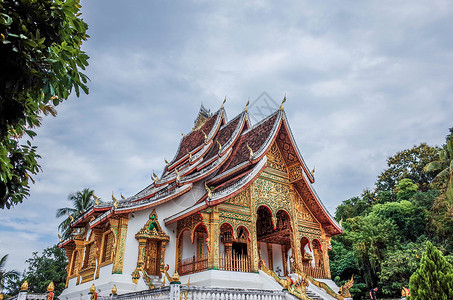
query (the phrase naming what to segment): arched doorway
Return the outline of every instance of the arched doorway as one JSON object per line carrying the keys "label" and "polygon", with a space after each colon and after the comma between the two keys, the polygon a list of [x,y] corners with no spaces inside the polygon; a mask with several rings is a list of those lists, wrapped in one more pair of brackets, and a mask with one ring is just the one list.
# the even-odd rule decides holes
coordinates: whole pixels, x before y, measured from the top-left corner
{"label": "arched doorway", "polygon": [[272,213],[268,207],[263,205],[257,208],[256,232],[257,232],[258,249],[260,258],[265,261],[269,269],[274,270],[278,275],[285,276],[291,272],[291,262],[294,261],[290,250],[291,248],[292,231],[289,214],[283,210],[279,210],[273,219]]}
{"label": "arched doorway", "polygon": [[201,223],[196,226],[192,232],[185,230],[182,232],[180,234],[178,242],[178,253],[181,257],[178,264],[178,274],[183,275],[203,271],[208,269],[208,252],[206,242],[207,236],[208,236],[206,228],[204,224]]}

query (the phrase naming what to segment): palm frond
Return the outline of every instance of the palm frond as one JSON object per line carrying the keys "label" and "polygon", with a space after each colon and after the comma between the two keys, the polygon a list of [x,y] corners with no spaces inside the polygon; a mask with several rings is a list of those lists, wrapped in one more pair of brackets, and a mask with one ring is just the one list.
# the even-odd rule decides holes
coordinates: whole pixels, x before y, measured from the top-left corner
{"label": "palm frond", "polygon": [[429,173],[439,171],[445,168],[444,163],[445,162],[438,160],[440,161],[433,161],[427,164],[423,169],[423,170],[425,173]]}
{"label": "palm frond", "polygon": [[76,210],[72,208],[66,207],[65,208],[61,208],[57,209],[56,216],[57,218],[68,215],[69,214],[73,214]]}

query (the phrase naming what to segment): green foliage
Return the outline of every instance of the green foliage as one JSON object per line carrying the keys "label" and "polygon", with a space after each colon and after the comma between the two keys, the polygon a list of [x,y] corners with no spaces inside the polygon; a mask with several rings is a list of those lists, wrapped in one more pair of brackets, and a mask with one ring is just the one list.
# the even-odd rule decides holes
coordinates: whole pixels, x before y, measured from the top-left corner
{"label": "green foliage", "polygon": [[[425,173],[422,168],[431,162],[444,158],[445,154],[438,154],[441,148],[422,145],[401,151],[388,159],[388,168],[378,177],[375,191],[365,190],[361,196],[348,199],[338,206],[335,216],[337,220],[343,220],[342,224],[344,232],[342,235],[333,237],[331,242],[334,249],[329,253],[332,276],[337,276],[336,281],[342,283],[354,273],[355,285],[350,291],[355,299],[369,298],[368,293],[369,289],[378,286],[384,295],[391,297],[398,297],[403,286],[408,287],[411,274],[419,267],[420,259],[427,240],[431,241],[447,252],[453,250],[453,202],[446,201],[446,185],[439,192],[438,185],[430,184],[431,180],[437,176],[435,172]],[[447,260],[453,260],[453,256],[447,256]]]}
{"label": "green foliage", "polygon": [[388,251],[381,265],[381,270],[379,276],[379,285],[383,293],[388,296],[397,295],[401,292],[403,286],[408,287],[408,279],[411,275],[418,267],[420,258],[424,249],[424,244],[416,242],[418,243],[410,243],[403,245],[402,249],[397,249],[393,251]]}
{"label": "green foliage", "polygon": [[397,186],[395,190],[396,192],[396,196],[398,201],[405,200],[409,200],[415,193],[418,189],[418,186],[412,182],[412,180],[408,178],[402,178],[397,184]]}
{"label": "green foliage", "polygon": [[74,89],[78,97],[81,89],[88,94],[87,82],[88,78],[81,72],[88,64],[88,57],[81,49],[82,42],[87,39],[86,33],[88,26],[80,17],[80,6],[78,0],[44,0],[36,1],[14,0],[2,0],[0,4],[0,166],[0,208],[8,208],[23,201],[29,194],[29,180],[41,170],[37,162],[39,156],[29,142],[25,145],[19,145],[18,140],[23,137],[33,138],[36,134],[33,129],[41,125],[41,114],[57,114],[53,108],[69,97]]}
{"label": "green foliage", "polygon": [[6,263],[8,256],[8,254],[7,254],[0,258],[0,293],[2,292],[5,287],[5,286],[9,284],[9,282],[16,280],[19,278],[19,274],[17,271],[13,270],[6,270]]}
{"label": "green foliage", "polygon": [[419,268],[414,272],[410,278],[410,282],[411,300],[437,299],[442,300],[453,299],[453,266],[447,262],[445,258],[439,250],[428,241],[426,244],[426,250],[423,254]]}
{"label": "green foliage", "polygon": [[11,291],[15,294],[18,293],[22,282],[27,279],[29,285],[29,290],[34,293],[45,293],[49,284],[53,281],[55,286],[55,296],[58,296],[65,288],[67,274],[66,272],[67,260],[64,249],[60,249],[55,244],[54,246],[44,249],[41,256],[37,252],[33,252],[32,257],[25,262],[29,265],[28,266],[22,277],[10,286]]}
{"label": "green foliage", "polygon": [[72,207],[68,207],[62,208],[57,209],[56,216],[58,218],[63,216],[67,216],[67,218],[61,222],[58,228],[62,234],[62,238],[66,239],[70,237],[72,233],[70,226],[71,221],[69,215],[70,215],[75,219],[92,206],[94,205],[95,200],[93,196],[94,190],[88,189],[90,188],[86,188],[81,191],[74,192],[68,195],[68,200],[72,203]]}
{"label": "green foliage", "polygon": [[422,191],[427,191],[429,184],[434,177],[432,174],[422,172],[425,165],[434,160],[437,159],[438,148],[429,146],[425,143],[423,143],[418,146],[414,146],[413,148],[401,151],[390,157],[387,161],[388,168],[380,174],[376,183],[376,190],[383,191],[393,191],[400,180],[404,178],[409,178],[416,184],[417,184]]}

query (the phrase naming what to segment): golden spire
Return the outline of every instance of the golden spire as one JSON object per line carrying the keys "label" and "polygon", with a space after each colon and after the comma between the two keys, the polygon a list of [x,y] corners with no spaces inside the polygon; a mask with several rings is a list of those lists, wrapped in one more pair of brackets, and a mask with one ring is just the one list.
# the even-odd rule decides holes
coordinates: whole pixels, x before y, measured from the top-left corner
{"label": "golden spire", "polygon": [[92,193],[94,200],[95,198],[95,205],[99,205],[100,203],[100,201],[98,197],[93,193],[93,195]]}
{"label": "golden spire", "polygon": [[222,103],[221,108],[222,110],[224,107],[224,105],[226,101],[226,95]]}
{"label": "golden spire", "polygon": [[58,233],[59,242],[62,242],[62,236],[59,234]]}
{"label": "golden spire", "polygon": [[286,101],[286,92],[285,94],[279,109],[281,110],[285,109],[283,107],[283,105]]}
{"label": "golden spire", "polygon": [[74,222],[74,218],[68,211],[68,215],[71,223]]}
{"label": "golden spire", "polygon": [[207,140],[207,136],[205,132],[203,131],[205,130],[201,130],[204,136],[205,140]]}
{"label": "golden spire", "polygon": [[311,175],[314,176],[315,171],[315,167],[314,167],[311,172]]}
{"label": "golden spire", "polygon": [[187,286],[190,286],[190,276],[188,280]]}
{"label": "golden spire", "polygon": [[205,180],[204,184],[205,188],[206,189],[208,198],[212,198],[212,191],[207,185]]}
{"label": "golden spire", "polygon": [[177,176],[176,177],[176,181],[180,181],[180,174],[176,168],[175,167],[175,172]]}
{"label": "golden spire", "polygon": [[116,285],[113,285],[111,292],[112,292],[112,295],[116,295],[117,293],[117,289]]}
{"label": "golden spire", "polygon": [[254,156],[254,152],[253,151],[247,142],[246,146],[249,151],[250,158],[252,158]]}
{"label": "golden spire", "polygon": [[23,291],[29,290],[28,289],[28,282],[26,279],[21,286],[20,290]]}
{"label": "golden spire", "polygon": [[51,282],[47,287],[47,291],[49,292],[53,292],[55,287],[54,288],[54,284],[52,280]]}
{"label": "golden spire", "polygon": [[165,161],[167,168],[170,164],[165,158],[164,160]]}
{"label": "golden spire", "polygon": [[96,289],[96,288],[94,284],[94,282],[90,288],[90,294],[91,294],[95,293]]}
{"label": "golden spire", "polygon": [[248,98],[248,100],[244,109],[244,112],[247,112],[247,110],[250,100],[250,98]]}
{"label": "golden spire", "polygon": [[220,142],[217,140],[216,141],[219,147],[219,153],[222,149],[222,146]]}
{"label": "golden spire", "polygon": [[121,192],[120,194],[121,197],[124,201],[126,199],[122,194]]}

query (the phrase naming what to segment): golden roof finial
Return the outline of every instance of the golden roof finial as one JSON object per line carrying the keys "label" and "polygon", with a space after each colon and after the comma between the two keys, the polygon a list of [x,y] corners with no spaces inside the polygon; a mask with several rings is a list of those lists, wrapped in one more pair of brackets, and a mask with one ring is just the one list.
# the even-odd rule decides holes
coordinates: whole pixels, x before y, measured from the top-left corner
{"label": "golden roof finial", "polygon": [[171,279],[172,282],[178,282],[179,280],[179,275],[177,271],[176,270]]}
{"label": "golden roof finial", "polygon": [[94,200],[95,198],[95,205],[99,205],[100,203],[100,201],[98,197],[93,193],[93,195],[92,193]]}
{"label": "golden roof finial", "polygon": [[226,101],[226,95],[222,103],[221,108],[222,110],[224,107],[224,105]]}
{"label": "golden roof finial", "polygon": [[286,92],[285,94],[279,109],[282,110],[284,109],[283,105],[286,101]]}
{"label": "golden roof finial", "polygon": [[203,131],[205,130],[201,130],[204,136],[204,139],[207,140],[207,134]]}
{"label": "golden roof finial", "polygon": [[190,286],[190,276],[188,280],[187,286]]}
{"label": "golden roof finial", "polygon": [[222,149],[222,146],[220,142],[217,140],[216,141],[219,147],[219,153]]}
{"label": "golden roof finial", "polygon": [[157,182],[159,179],[159,178],[155,173],[153,169],[153,175],[155,178]]}
{"label": "golden roof finial", "polygon": [[180,181],[180,175],[179,171],[175,168],[175,172],[177,176],[176,177],[176,181]]}
{"label": "golden roof finial", "polygon": [[59,242],[62,242],[62,236],[58,233]]}
{"label": "golden roof finial", "polygon": [[189,155],[189,160],[192,160],[192,155],[190,151],[188,149],[187,152]]}
{"label": "golden roof finial", "polygon": [[121,197],[124,201],[126,199],[122,194],[121,192],[120,194]]}
{"label": "golden roof finial", "polygon": [[212,198],[212,191],[207,185],[205,180],[204,184],[205,188],[206,189],[208,198]]}
{"label": "golden roof finial", "polygon": [[183,134],[182,132],[181,134],[184,139],[185,135],[184,132]]}
{"label": "golden roof finial", "polygon": [[250,102],[250,98],[248,98],[248,100],[244,109],[244,112],[247,112],[247,109]]}
{"label": "golden roof finial", "polygon": [[315,167],[314,167],[311,172],[311,175],[314,176],[315,171]]}
{"label": "golden roof finial", "polygon": [[247,142],[246,146],[249,151],[250,158],[252,158],[254,156],[254,152],[253,151]]}
{"label": "golden roof finial", "polygon": [[4,296],[3,293],[0,292],[0,300],[3,300]]}
{"label": "golden roof finial", "polygon": [[340,227],[342,227],[343,220],[343,216],[339,222]]}
{"label": "golden roof finial", "polygon": [[111,291],[112,293],[112,295],[116,295],[117,293],[117,288],[115,284],[114,284]]}
{"label": "golden roof finial", "polygon": [[28,282],[26,279],[21,286],[20,290],[23,291],[27,291],[28,289]]}
{"label": "golden roof finial", "polygon": [[53,292],[55,288],[53,281],[51,281],[51,282],[47,287],[47,291],[49,292]]}
{"label": "golden roof finial", "polygon": [[74,222],[74,218],[68,211],[68,215],[71,223]]}
{"label": "golden roof finial", "polygon": [[116,209],[118,205],[118,201],[114,196],[114,194],[112,190],[112,195],[113,205]]}
{"label": "golden roof finial", "polygon": [[94,284],[94,282],[90,288],[90,294],[91,294],[95,293],[96,289],[96,288]]}
{"label": "golden roof finial", "polygon": [[164,160],[165,161],[167,168],[170,164],[165,158]]}

